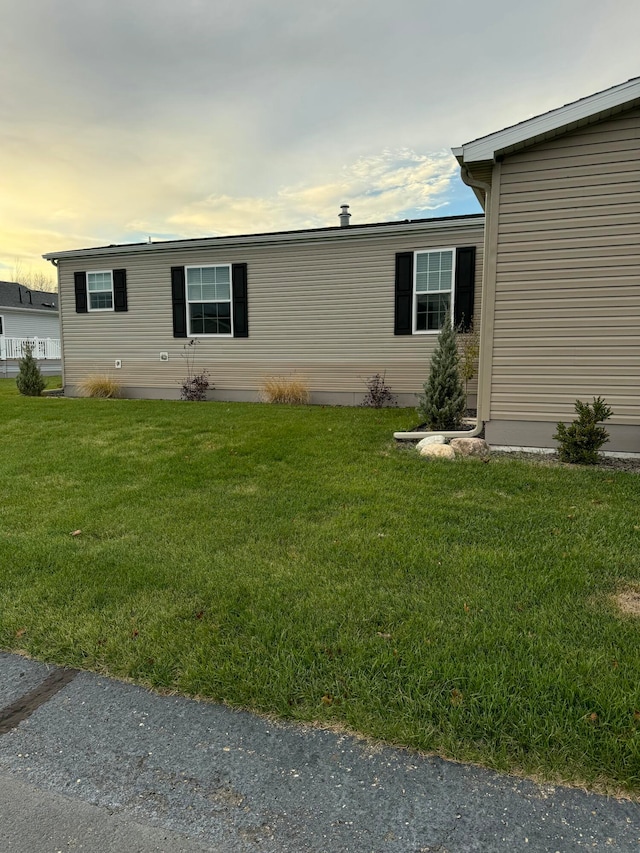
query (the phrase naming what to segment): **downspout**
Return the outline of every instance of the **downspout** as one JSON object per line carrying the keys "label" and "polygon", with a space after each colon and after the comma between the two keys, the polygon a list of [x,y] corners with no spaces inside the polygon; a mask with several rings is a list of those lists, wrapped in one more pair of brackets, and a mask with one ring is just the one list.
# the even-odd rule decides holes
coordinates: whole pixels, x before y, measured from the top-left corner
{"label": "downspout", "polygon": [[483,258],[482,297],[481,302],[480,331],[480,347],[478,371],[478,390],[477,397],[478,403],[476,423],[472,430],[430,431],[396,432],[393,437],[397,440],[419,440],[432,435],[441,435],[447,438],[470,438],[477,437],[484,429],[483,413],[481,409],[481,391],[480,384],[482,373],[481,367],[483,360],[482,331],[483,327],[484,287],[486,279],[487,259],[488,255],[487,244],[489,231],[486,219],[490,204],[491,185],[472,178],[466,165],[461,165],[461,176],[463,183],[472,188],[476,188],[482,191],[485,197],[485,224],[483,241],[484,247]]}
{"label": "downspout", "polygon": [[62,314],[60,300],[60,295],[61,288],[59,264],[59,259],[53,258],[48,259],[57,270],[58,288],[57,299],[58,297],[58,308],[60,332],[61,370],[61,384],[64,393],[65,383],[64,350],[64,341],[62,323]]}

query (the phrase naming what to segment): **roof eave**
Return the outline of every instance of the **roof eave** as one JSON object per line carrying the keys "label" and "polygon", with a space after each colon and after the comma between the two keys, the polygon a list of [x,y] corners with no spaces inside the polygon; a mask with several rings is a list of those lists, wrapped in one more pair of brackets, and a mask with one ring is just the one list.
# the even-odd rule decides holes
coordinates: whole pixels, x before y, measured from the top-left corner
{"label": "roof eave", "polygon": [[535,143],[561,134],[585,125],[597,122],[612,115],[640,104],[640,78],[635,78],[624,83],[496,132],[467,143],[452,150],[461,165],[490,160]]}
{"label": "roof eave", "polygon": [[151,251],[199,250],[205,248],[218,248],[222,249],[258,245],[287,245],[306,241],[339,240],[351,237],[363,237],[368,238],[387,235],[397,235],[423,230],[452,229],[472,226],[483,218],[482,214],[465,216],[403,221],[392,223],[367,226],[358,226],[312,231],[308,230],[252,235],[242,235],[223,237],[209,237],[192,239],[116,245],[48,253],[41,256],[46,260],[59,260],[78,257],[96,257],[127,254],[139,254]]}
{"label": "roof eave", "polygon": [[59,309],[46,308],[42,307],[18,306],[9,306],[0,304],[0,311],[5,312],[17,312],[31,314],[36,313],[50,315],[59,315]]}

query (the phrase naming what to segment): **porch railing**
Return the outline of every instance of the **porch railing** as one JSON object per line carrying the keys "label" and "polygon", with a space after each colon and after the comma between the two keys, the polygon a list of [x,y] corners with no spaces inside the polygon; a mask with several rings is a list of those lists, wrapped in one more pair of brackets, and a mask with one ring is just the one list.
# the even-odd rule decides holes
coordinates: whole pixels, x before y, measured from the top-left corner
{"label": "porch railing", "polygon": [[51,338],[27,337],[11,337],[0,335],[0,360],[16,360],[22,358],[26,347],[30,346],[34,356],[37,360],[56,359],[61,359],[60,339]]}

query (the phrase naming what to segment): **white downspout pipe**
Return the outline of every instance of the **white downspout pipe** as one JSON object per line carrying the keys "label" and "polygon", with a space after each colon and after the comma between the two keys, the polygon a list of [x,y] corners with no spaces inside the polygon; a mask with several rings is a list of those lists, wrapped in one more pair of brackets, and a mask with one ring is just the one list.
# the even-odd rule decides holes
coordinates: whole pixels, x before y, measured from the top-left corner
{"label": "white downspout pipe", "polygon": [[58,288],[57,299],[60,334],[60,338],[59,342],[60,348],[61,374],[61,383],[63,391],[65,387],[65,366],[63,354],[64,352],[64,346],[62,320],[62,314],[60,302],[60,292],[61,288],[59,264],[59,259],[53,258],[48,259],[57,270]]}
{"label": "white downspout pipe", "polygon": [[[408,441],[419,440],[432,435],[441,435],[447,438],[471,438],[476,437],[484,430],[484,422],[480,408],[478,407],[475,427],[471,430],[431,431],[394,432],[394,439]],[[490,185],[472,178],[466,165],[462,165],[461,170],[461,179],[468,186],[479,189],[485,193],[485,215],[490,206],[490,195],[491,189]],[[482,373],[480,368],[483,353],[482,340],[482,307],[484,300],[482,298],[480,323],[481,337],[478,373],[478,390],[477,397],[479,407],[481,396],[480,382]],[[487,240],[488,230],[485,218],[483,265],[483,294],[484,288],[487,253]]]}

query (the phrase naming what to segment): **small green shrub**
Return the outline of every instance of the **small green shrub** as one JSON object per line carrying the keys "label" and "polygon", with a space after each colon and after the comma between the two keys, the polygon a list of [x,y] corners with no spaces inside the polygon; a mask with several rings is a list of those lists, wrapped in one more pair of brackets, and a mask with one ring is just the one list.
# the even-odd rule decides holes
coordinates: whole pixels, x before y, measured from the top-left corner
{"label": "small green shrub", "polygon": [[386,373],[381,374],[377,373],[366,380],[365,384],[367,388],[367,392],[361,404],[364,407],[370,407],[378,409],[387,406],[395,406],[397,403],[397,397],[392,392],[390,387],[386,382]]}
{"label": "small green shrub", "polygon": [[26,344],[23,349],[23,355],[19,362],[19,371],[16,380],[17,388],[20,394],[27,396],[40,396],[46,385],[46,381],[43,377],[37,362],[33,356],[32,346]]}
{"label": "small green shrub", "polygon": [[452,324],[450,316],[447,312],[443,327],[438,337],[436,348],[432,356],[429,377],[423,386],[424,394],[420,396],[417,411],[429,430],[457,430],[461,425],[466,407],[466,396],[460,376],[459,359],[456,331]]}
{"label": "small green shrub", "polygon": [[609,435],[605,428],[597,425],[612,416],[613,412],[601,397],[593,398],[593,403],[583,403],[577,399],[575,403],[575,410],[578,416],[568,427],[560,421],[557,425],[557,432],[552,437],[559,442],[558,452],[561,461],[577,464],[596,464],[598,460],[598,450],[609,440]]}

